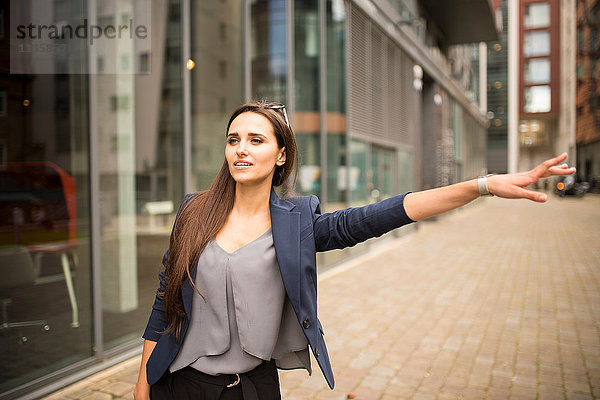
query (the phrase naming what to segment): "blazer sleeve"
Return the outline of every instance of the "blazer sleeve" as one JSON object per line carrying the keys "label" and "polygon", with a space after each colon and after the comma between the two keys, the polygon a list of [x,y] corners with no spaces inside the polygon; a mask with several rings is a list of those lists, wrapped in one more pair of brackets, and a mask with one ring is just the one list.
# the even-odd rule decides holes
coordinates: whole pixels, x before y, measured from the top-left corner
{"label": "blazer sleeve", "polygon": [[[162,262],[164,269],[158,273],[159,285],[148,323],[142,336],[145,340],[158,341],[161,336],[161,332],[165,330],[168,326],[168,322],[164,310],[163,301],[163,297],[158,295],[159,292],[164,292],[166,288],[168,280],[168,275],[167,260],[169,249],[163,254]],[[173,228],[186,203],[193,198],[197,194],[187,194],[184,198],[177,212]],[[171,239],[173,234],[173,229],[171,232]]]}
{"label": "blazer sleeve", "polygon": [[370,238],[377,237],[394,229],[410,223],[415,222],[407,216],[403,204],[406,193],[383,200],[379,202],[360,207],[352,207],[328,213],[321,214],[319,199],[315,196],[311,196],[311,210],[313,214],[313,228],[316,247],[316,251],[325,251],[353,246]]}

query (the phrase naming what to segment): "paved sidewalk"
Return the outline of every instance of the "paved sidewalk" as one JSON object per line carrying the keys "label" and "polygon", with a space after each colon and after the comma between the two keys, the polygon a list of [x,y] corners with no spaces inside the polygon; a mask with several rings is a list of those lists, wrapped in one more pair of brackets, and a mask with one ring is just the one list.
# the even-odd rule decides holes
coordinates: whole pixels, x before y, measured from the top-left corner
{"label": "paved sidewalk", "polygon": [[[492,198],[434,222],[421,223],[419,232],[389,244],[369,257],[362,257],[321,276],[319,286],[320,318],[324,326],[336,380],[336,390],[330,391],[313,359],[314,374],[309,377],[305,371],[280,372],[283,399],[346,399],[351,392],[356,400],[427,399],[600,399],[600,196],[589,196],[583,199],[558,199],[552,196],[546,205]],[[131,399],[139,362],[137,357],[60,391],[45,399]]]}

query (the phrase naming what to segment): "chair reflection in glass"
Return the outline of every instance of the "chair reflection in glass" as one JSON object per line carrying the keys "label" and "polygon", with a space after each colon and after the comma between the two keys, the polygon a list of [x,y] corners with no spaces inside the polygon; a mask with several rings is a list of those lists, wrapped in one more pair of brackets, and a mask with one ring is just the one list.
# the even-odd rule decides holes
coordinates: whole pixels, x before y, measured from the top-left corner
{"label": "chair reflection in glass", "polygon": [[[0,248],[0,276],[3,276],[0,280],[0,289],[1,293],[9,289],[14,290],[16,289],[35,285],[37,275],[35,266],[31,255],[25,246],[6,246]],[[13,302],[11,298],[5,298],[0,294],[0,300],[2,308],[2,320],[0,324],[0,331],[11,329],[16,329],[33,326],[41,326],[44,332],[50,331],[50,326],[46,320],[33,320],[9,322],[8,311],[8,305]],[[19,341],[22,343],[28,341],[28,337],[19,332]]]}

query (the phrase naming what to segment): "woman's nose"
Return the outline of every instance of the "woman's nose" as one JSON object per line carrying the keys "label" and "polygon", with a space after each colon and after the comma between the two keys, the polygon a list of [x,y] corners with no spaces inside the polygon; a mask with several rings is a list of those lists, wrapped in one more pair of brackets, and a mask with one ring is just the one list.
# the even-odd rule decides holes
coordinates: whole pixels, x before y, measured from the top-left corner
{"label": "woman's nose", "polygon": [[242,156],[243,155],[247,155],[248,153],[247,148],[246,150],[246,145],[242,142],[241,141],[237,149],[237,151],[238,155]]}

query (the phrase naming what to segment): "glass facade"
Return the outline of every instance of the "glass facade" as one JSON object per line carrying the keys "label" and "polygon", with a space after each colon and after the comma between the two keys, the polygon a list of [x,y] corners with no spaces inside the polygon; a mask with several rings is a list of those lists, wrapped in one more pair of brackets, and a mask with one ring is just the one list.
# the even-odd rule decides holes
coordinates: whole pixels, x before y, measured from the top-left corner
{"label": "glass facade", "polygon": [[326,161],[326,184],[327,190],[326,197],[327,201],[325,206],[326,210],[333,209],[338,209],[346,206],[348,199],[348,183],[345,177],[347,168],[346,113],[346,66],[345,62],[346,26],[346,12],[343,0],[327,0],[325,20],[326,32],[326,62],[326,113],[325,122],[327,142]]}
{"label": "glass facade", "polygon": [[[71,46],[72,51],[50,66],[40,74],[33,73],[39,65],[32,43],[20,74],[11,74],[9,33],[2,33],[0,45],[3,56],[0,65],[0,90],[3,100],[3,111],[0,115],[0,144],[1,150],[0,173],[0,290],[2,317],[0,334],[0,394],[71,364],[92,356],[92,326],[90,274],[89,139],[87,133],[89,84],[84,75],[64,73],[70,62],[77,62],[86,56],[82,49]],[[64,7],[40,4],[38,22],[77,21],[88,10],[80,3]],[[11,2],[14,8],[10,9],[9,2],[1,2],[2,30],[17,22],[16,15],[28,8],[28,2]]]}
{"label": "glass facade", "polygon": [[310,194],[321,195],[321,162],[320,121],[321,117],[320,106],[320,34],[318,0],[294,0],[294,25],[294,70],[293,74],[294,98],[293,102],[295,109],[293,121],[295,133],[299,151],[299,166],[296,192],[300,194]]}
{"label": "glass facade", "polygon": [[250,51],[252,99],[266,99],[287,104],[286,98],[288,59],[286,12],[286,0],[250,0],[251,14],[250,21],[251,46]]}

